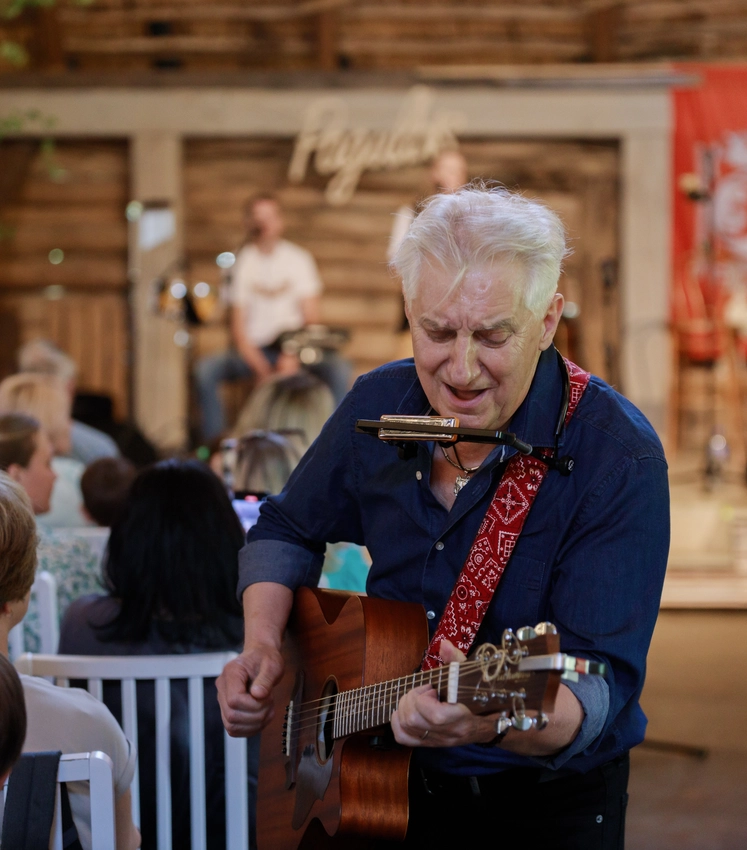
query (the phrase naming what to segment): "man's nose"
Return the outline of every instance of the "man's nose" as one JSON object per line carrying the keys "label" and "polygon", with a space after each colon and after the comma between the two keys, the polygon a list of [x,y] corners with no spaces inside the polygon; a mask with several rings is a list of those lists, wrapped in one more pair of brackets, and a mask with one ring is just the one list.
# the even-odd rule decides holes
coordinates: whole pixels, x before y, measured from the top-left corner
{"label": "man's nose", "polygon": [[458,387],[468,387],[479,375],[479,369],[477,353],[477,347],[471,337],[457,337],[452,350],[451,361],[451,383]]}

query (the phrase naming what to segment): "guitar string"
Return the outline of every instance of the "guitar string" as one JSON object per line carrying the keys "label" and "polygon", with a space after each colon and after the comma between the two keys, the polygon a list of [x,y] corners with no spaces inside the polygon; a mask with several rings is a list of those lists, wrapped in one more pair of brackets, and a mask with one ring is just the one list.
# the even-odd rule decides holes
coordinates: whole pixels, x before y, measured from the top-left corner
{"label": "guitar string", "polygon": [[[396,679],[339,692],[333,695],[301,703],[293,713],[292,721],[294,725],[303,724],[300,729],[316,726],[322,711],[325,707],[337,717],[342,717],[342,722],[347,722],[351,716],[381,713],[382,709],[396,710],[391,704],[391,697],[396,695],[398,703],[400,698],[399,691],[403,687],[409,690],[425,683],[433,684],[436,676],[443,677],[437,671],[443,667],[429,671],[423,671]],[[462,672],[471,672],[484,666],[479,661],[461,662]],[[465,686],[458,682],[457,689],[457,696],[474,693],[475,685]],[[348,704],[340,706],[338,697],[342,697]],[[311,715],[311,724],[306,723]],[[418,684],[412,683],[419,680]]]}
{"label": "guitar string", "polygon": [[[403,676],[395,679],[387,680],[383,682],[359,686],[362,688],[371,688],[383,685],[393,685],[399,682],[403,682],[409,684],[416,676],[422,680],[416,685],[411,685],[409,689],[425,684],[429,684],[434,677],[438,675],[438,670],[446,670],[449,665],[443,665],[445,666],[428,671],[417,671],[416,673]],[[299,703],[298,709],[305,710],[317,703],[322,703],[344,693],[350,693],[359,690],[359,688],[342,690],[336,694]],[[464,662],[460,662],[460,673],[471,673],[481,668],[482,664],[478,661],[468,661]]]}
{"label": "guitar string", "polygon": [[[391,695],[396,688],[405,687],[409,690],[424,684],[433,684],[439,669],[447,669],[444,667],[429,671],[423,671],[396,679],[346,690],[324,697],[299,703],[294,712],[294,717],[297,722],[305,719],[306,715],[311,714],[316,717],[320,709],[324,708],[324,703],[329,703],[342,695],[347,695],[351,699],[358,699],[362,696],[367,699]],[[461,662],[461,674],[470,673],[482,668],[481,661]],[[474,690],[474,686],[464,686],[458,684],[458,692]],[[382,693],[374,694],[373,689],[383,687]],[[367,694],[362,693],[364,689],[369,689]]]}
{"label": "guitar string", "polygon": [[[318,727],[318,717],[316,718],[311,718],[312,722],[308,722],[309,718],[305,718],[303,725],[293,724],[293,727],[298,734],[309,729],[314,729]],[[387,706],[386,708],[391,709],[390,715],[387,719],[377,722],[371,722],[370,725],[365,726],[360,729],[353,729],[351,733],[382,725],[385,725],[390,722],[391,714],[397,707]],[[342,722],[350,722],[360,718],[366,711],[348,711],[346,715],[342,718]],[[459,695],[475,693],[473,688],[464,688],[457,694]],[[369,714],[375,714],[377,710],[375,706],[368,710]],[[485,713],[499,713],[497,711]]]}

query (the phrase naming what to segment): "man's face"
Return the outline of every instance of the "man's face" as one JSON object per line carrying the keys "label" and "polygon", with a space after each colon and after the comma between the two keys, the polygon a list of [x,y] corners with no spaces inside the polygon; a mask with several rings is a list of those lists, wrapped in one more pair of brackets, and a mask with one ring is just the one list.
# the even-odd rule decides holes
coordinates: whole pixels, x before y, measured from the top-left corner
{"label": "man's face", "polygon": [[421,384],[434,410],[442,416],[456,416],[463,427],[505,429],[529,390],[540,353],[551,344],[562,311],[563,297],[555,295],[545,315],[538,318],[524,305],[522,295],[525,272],[521,264],[495,260],[490,267],[470,269],[454,292],[447,294],[454,275],[425,265],[417,293],[407,311],[412,331],[415,364]]}
{"label": "man's face", "polygon": [[270,240],[275,240],[280,238],[284,231],[284,224],[281,211],[279,205],[273,200],[266,199],[255,202],[252,207],[249,223],[250,228],[257,230],[262,238]]}
{"label": "man's face", "polygon": [[49,511],[51,494],[57,476],[51,466],[53,454],[52,444],[44,431],[40,430],[36,436],[36,448],[26,468],[16,464],[11,465],[8,472],[24,489],[30,498],[34,513],[38,515]]}

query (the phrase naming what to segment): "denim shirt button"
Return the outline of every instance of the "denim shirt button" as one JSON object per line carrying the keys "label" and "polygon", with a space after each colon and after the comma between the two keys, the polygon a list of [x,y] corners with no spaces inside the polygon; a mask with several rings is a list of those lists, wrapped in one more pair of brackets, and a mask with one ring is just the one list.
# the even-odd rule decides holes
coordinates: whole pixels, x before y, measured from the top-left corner
{"label": "denim shirt button", "polygon": [[441,540],[435,544],[435,546],[436,550],[441,551],[444,549],[444,544]]}
{"label": "denim shirt button", "polygon": [[435,612],[432,610],[427,610],[426,615],[427,619],[432,620],[436,617]]}
{"label": "denim shirt button", "polygon": [[417,470],[416,473],[416,478],[418,481],[422,480],[422,472],[419,470]]}

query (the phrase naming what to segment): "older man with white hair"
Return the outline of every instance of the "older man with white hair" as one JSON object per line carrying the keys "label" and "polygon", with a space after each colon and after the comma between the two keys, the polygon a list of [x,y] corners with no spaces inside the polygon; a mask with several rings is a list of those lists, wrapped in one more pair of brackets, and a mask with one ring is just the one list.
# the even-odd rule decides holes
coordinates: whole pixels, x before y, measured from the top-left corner
{"label": "older man with white hair", "polygon": [[[231,735],[253,734],[274,714],[272,689],[282,674],[281,642],[296,588],[318,581],[326,541],[346,540],[368,546],[373,561],[367,586],[369,596],[420,603],[426,611],[432,640],[424,664],[457,660],[473,638],[499,644],[503,630],[550,620],[557,627],[563,652],[606,664],[607,674],[563,681],[546,729],[506,730],[498,714],[477,716],[462,705],[439,702],[431,686],[415,687],[402,697],[390,721],[395,739],[415,752],[410,774],[408,848],[475,842],[506,828],[531,848],[622,848],[630,748],[642,741],[647,721],[638,703],[666,565],[669,535],[667,470],[660,442],[640,411],[610,387],[559,356],[552,343],[564,302],[557,288],[565,246],[564,228],[556,215],[541,204],[505,190],[472,186],[432,198],[414,221],[393,262],[402,279],[415,359],[389,364],[360,378],[301,464],[282,495],[268,501],[240,556],[240,585],[246,620],[245,650],[225,671],[218,687],[225,723]],[[401,459],[390,445],[353,430],[357,419],[376,420],[383,414],[434,415],[458,418],[461,427],[508,431],[535,449],[530,461],[505,444],[419,442]],[[459,601],[477,594],[474,565],[484,545],[497,569],[491,592],[477,603],[484,618],[459,622]],[[503,524],[511,545],[500,551]]]}

